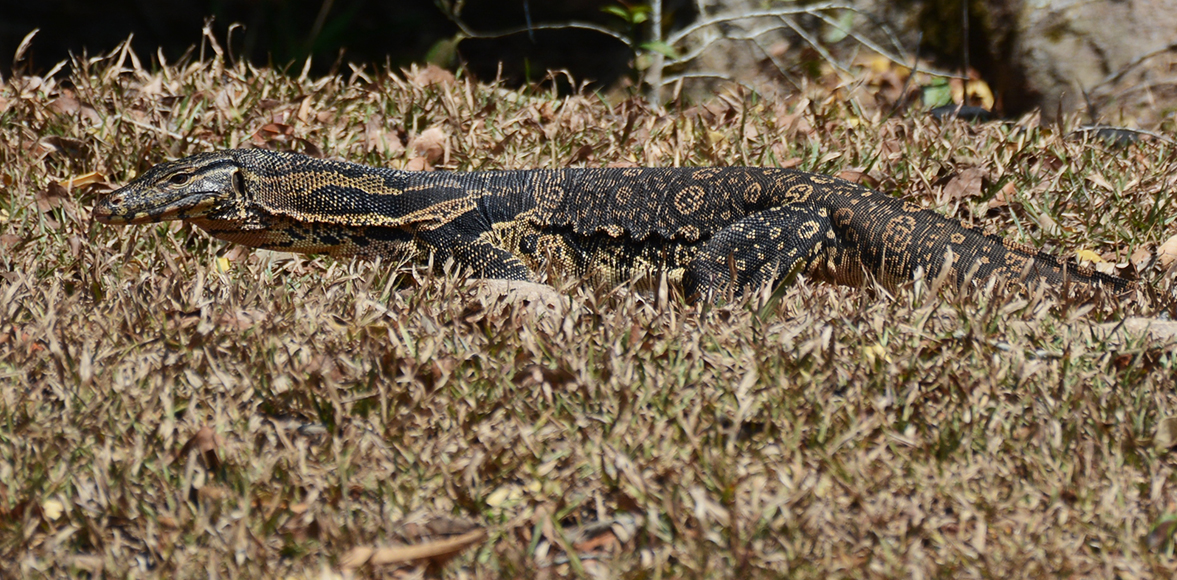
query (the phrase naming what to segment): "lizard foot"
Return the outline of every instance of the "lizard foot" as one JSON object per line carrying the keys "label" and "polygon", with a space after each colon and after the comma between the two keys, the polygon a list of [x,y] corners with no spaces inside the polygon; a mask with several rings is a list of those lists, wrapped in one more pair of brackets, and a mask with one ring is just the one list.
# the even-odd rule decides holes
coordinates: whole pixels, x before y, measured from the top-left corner
{"label": "lizard foot", "polygon": [[491,279],[483,279],[476,282],[475,297],[486,307],[496,310],[502,305],[515,304],[527,309],[535,316],[546,315],[561,315],[568,310],[568,298],[551,286],[532,282]]}

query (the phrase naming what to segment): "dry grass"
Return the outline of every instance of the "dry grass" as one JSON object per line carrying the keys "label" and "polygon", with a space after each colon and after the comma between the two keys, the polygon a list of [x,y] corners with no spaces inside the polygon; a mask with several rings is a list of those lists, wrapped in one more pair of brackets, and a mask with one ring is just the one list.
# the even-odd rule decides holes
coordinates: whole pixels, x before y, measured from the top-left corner
{"label": "dry grass", "polygon": [[[164,158],[240,144],[301,149],[372,164],[457,169],[606,165],[793,165],[830,174],[852,169],[883,189],[1047,249],[1090,250],[1130,270],[1129,255],[1173,234],[1174,149],[1150,142],[1119,150],[1026,120],[1016,125],[937,124],[922,117],[888,119],[838,90],[819,87],[786,103],[727,98],[663,113],[590,95],[558,98],[541,90],[517,92],[411,74],[306,80],[209,60],[144,71],[120,54],[90,63],[67,81],[9,78],[0,94],[0,577],[225,577],[438,574],[448,577],[793,577],[797,578],[1166,577],[1177,571],[1171,543],[1152,526],[1177,510],[1173,457],[1152,442],[1161,419],[1177,414],[1174,349],[1142,340],[1112,344],[1081,330],[1084,321],[1147,311],[1148,306],[1107,304],[1093,311],[1066,301],[981,290],[961,297],[798,284],[762,313],[751,304],[690,308],[670,299],[574,286],[568,312],[538,319],[524,306],[480,302],[462,280],[379,264],[238,251],[178,224],[122,229],[93,225],[88,212],[103,187],[54,185],[96,170],[116,185]],[[433,540],[482,527],[487,535],[449,562],[416,569],[370,563],[348,572],[368,548]],[[1141,275],[1164,290],[1172,281],[1154,269]],[[956,177],[971,167],[985,178],[977,185]],[[445,139],[416,139],[431,127],[445,131]]]}

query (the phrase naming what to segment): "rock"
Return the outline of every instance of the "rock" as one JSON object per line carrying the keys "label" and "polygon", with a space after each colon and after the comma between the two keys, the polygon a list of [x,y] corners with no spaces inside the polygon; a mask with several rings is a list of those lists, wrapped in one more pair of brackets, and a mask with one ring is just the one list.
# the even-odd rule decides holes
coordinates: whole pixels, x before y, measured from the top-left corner
{"label": "rock", "polygon": [[990,32],[989,45],[996,63],[1005,63],[1008,74],[997,76],[991,80],[1003,97],[1007,110],[1024,111],[1039,107],[1046,118],[1053,119],[1059,111],[1066,113],[1086,110],[1088,98],[1096,110],[1088,112],[1096,122],[1101,115],[1117,123],[1122,115],[1140,125],[1155,125],[1164,109],[1177,103],[1177,87],[1170,72],[1177,62],[1177,0],[1126,0],[1111,2],[1075,2],[1071,0],[991,0],[985,3],[983,17]]}
{"label": "rock", "polygon": [[[1015,116],[1039,109],[1048,121],[1063,113],[1087,112],[1089,121],[1119,125],[1156,126],[1164,112],[1177,108],[1177,83],[1170,71],[1177,68],[1177,0],[1126,0],[1095,2],[1068,0],[982,0],[970,2],[970,64],[996,92],[1004,116]],[[800,60],[817,58],[809,44],[789,27],[773,28],[769,18],[733,19],[692,35],[680,53],[705,47],[683,72],[697,74],[720,73],[767,95],[795,90],[782,70],[795,69]],[[908,54],[914,54],[922,38],[921,58],[935,62],[941,70],[959,71],[962,59],[960,4],[959,0],[914,0],[902,3],[854,0],[860,12],[844,22],[857,34],[890,48],[888,37],[898,38]],[[836,42],[827,37],[833,28],[817,19],[798,15],[792,20],[837,57],[846,55],[856,40],[849,38]],[[763,3],[752,0],[704,0],[698,19],[763,11]],[[692,81],[685,89],[699,98],[714,93],[717,84]],[[841,21],[841,12],[826,12],[830,18]]]}

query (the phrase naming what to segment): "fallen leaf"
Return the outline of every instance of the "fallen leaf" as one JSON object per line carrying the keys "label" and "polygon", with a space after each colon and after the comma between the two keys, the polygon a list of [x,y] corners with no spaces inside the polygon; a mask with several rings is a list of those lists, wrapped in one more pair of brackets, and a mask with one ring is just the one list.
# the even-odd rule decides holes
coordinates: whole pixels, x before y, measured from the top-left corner
{"label": "fallen leaf", "polygon": [[853,183],[866,185],[872,187],[877,187],[880,181],[873,177],[865,170],[857,168],[848,168],[838,172],[837,177]]}
{"label": "fallen leaf", "polygon": [[1051,235],[1056,235],[1060,232],[1060,228],[1056,221],[1044,212],[1040,212],[1037,216],[1036,220],[1040,228]]}
{"label": "fallen leaf", "polygon": [[59,499],[51,498],[44,501],[41,506],[42,512],[46,518],[52,521],[58,520],[62,515],[64,511],[64,504]]}
{"label": "fallen leaf", "polygon": [[573,548],[579,552],[583,553],[590,552],[602,547],[608,547],[610,552],[612,549],[620,546],[618,539],[611,530],[581,542],[573,544]]}
{"label": "fallen leaf", "polygon": [[585,144],[581,146],[564,165],[570,166],[576,163],[587,160],[591,160],[593,155],[593,146]]}
{"label": "fallen leaf", "polygon": [[206,483],[197,489],[196,493],[199,498],[204,501],[214,501],[222,499],[228,495],[228,490],[218,485]]}
{"label": "fallen leaf", "polygon": [[150,96],[160,95],[163,94],[163,75],[155,75],[150,82],[142,86],[139,90],[141,95]]}
{"label": "fallen leaf", "polygon": [[75,177],[71,177],[65,180],[59,181],[58,184],[68,190],[84,187],[88,185],[105,182],[105,178],[101,173],[95,172],[91,172]]}
{"label": "fallen leaf", "polygon": [[425,157],[414,157],[406,164],[405,169],[409,171],[432,171],[433,168]]}
{"label": "fallen leaf", "polygon": [[1080,261],[1084,261],[1096,263],[1104,262],[1103,258],[1098,254],[1091,250],[1087,249],[1081,249],[1076,252],[1076,256]]}
{"label": "fallen leaf", "polygon": [[987,204],[986,211],[992,210],[1007,206],[1010,199],[1016,195],[1017,191],[1016,187],[1012,182],[1008,182],[1001,188]]}
{"label": "fallen leaf", "polygon": [[322,150],[316,145],[308,140],[296,137],[295,141],[302,145],[304,154],[316,158],[323,158]]}
{"label": "fallen leaf", "polygon": [[836,177],[854,183],[860,183],[865,174],[865,172],[859,169],[846,169],[839,171],[836,175]]}
{"label": "fallen leaf", "polygon": [[1154,551],[1158,551],[1171,541],[1173,536],[1174,530],[1177,529],[1177,514],[1166,514],[1159,519],[1152,530],[1146,538],[1149,548]]}
{"label": "fallen leaf", "polygon": [[374,548],[363,546],[357,546],[348,551],[341,559],[340,566],[346,570],[357,568],[367,563],[375,551]]}
{"label": "fallen leaf", "polygon": [[46,212],[54,208],[60,207],[62,203],[68,196],[67,190],[56,182],[50,182],[44,190],[39,191],[36,197],[36,201],[38,208],[41,212]]}
{"label": "fallen leaf", "polygon": [[61,114],[73,114],[81,111],[81,103],[72,94],[64,93],[49,103],[48,108],[52,111]]}
{"label": "fallen leaf", "polygon": [[1158,449],[1169,450],[1177,446],[1177,417],[1168,417],[1160,421],[1153,439],[1154,444]]}
{"label": "fallen leaf", "polygon": [[988,85],[983,80],[977,79],[970,79],[967,84],[967,90],[964,95],[967,99],[966,103],[972,105],[981,107],[987,110],[992,110],[994,105],[995,101],[992,91]]}
{"label": "fallen leaf", "polygon": [[944,193],[949,199],[956,200],[969,199],[979,197],[982,193],[982,187],[985,173],[979,168],[971,167],[961,171],[951,179],[945,187]]}
{"label": "fallen leaf", "polygon": [[379,565],[425,560],[443,559],[454,556],[474,544],[483,540],[486,536],[485,530],[479,529],[452,538],[408,546],[403,546],[376,548],[363,546],[352,548],[341,560],[341,568],[354,569],[366,564]]}
{"label": "fallen leaf", "polygon": [[523,489],[516,485],[509,484],[499,488],[489,494],[484,500],[487,505],[494,508],[503,508],[516,505],[524,496]]}
{"label": "fallen leaf", "polygon": [[72,565],[80,569],[93,573],[100,573],[103,569],[104,565],[104,561],[103,557],[95,555],[77,555],[72,557]]}
{"label": "fallen leaf", "polygon": [[1173,236],[1164,242],[1157,250],[1157,260],[1162,270],[1168,270],[1171,265],[1177,260],[1177,236]]}
{"label": "fallen leaf", "polygon": [[1129,260],[1136,272],[1143,272],[1154,263],[1155,259],[1153,252],[1149,246],[1141,246],[1132,253]]}
{"label": "fallen leaf", "polygon": [[1112,186],[1100,173],[1092,171],[1086,175],[1086,179],[1096,185],[1106,190],[1113,190]]}
{"label": "fallen leaf", "polygon": [[401,535],[407,539],[419,539],[432,536],[438,536],[451,537],[456,536],[480,529],[478,525],[470,521],[448,516],[435,516],[422,523],[411,522],[404,524],[401,530]]}
{"label": "fallen leaf", "polygon": [[294,128],[288,124],[271,122],[264,125],[254,132],[251,139],[256,146],[263,147],[273,141],[281,143],[287,141],[293,136]]}
{"label": "fallen leaf", "polygon": [[311,97],[307,95],[301,102],[296,116],[301,122],[305,123],[309,120],[311,112]]}
{"label": "fallen leaf", "polygon": [[293,127],[289,125],[280,123],[267,123],[258,130],[276,136],[283,135],[288,136],[293,134]]}
{"label": "fallen leaf", "polygon": [[413,83],[423,86],[429,86],[435,84],[448,84],[456,81],[456,77],[449,71],[433,64],[429,64],[410,77]]}
{"label": "fallen leaf", "polygon": [[419,155],[424,157],[431,163],[436,162],[442,158],[447,147],[448,137],[444,130],[438,127],[432,127],[424,131],[412,140],[409,147]]}
{"label": "fallen leaf", "polygon": [[89,149],[86,143],[80,140],[54,135],[41,138],[37,143],[48,153],[61,153],[74,158],[81,158],[88,155]]}
{"label": "fallen leaf", "polygon": [[219,322],[222,327],[234,329],[239,331],[248,329],[254,327],[260,322],[266,319],[267,315],[265,311],[260,309],[239,309],[232,313],[226,313],[220,318]]}
{"label": "fallen leaf", "polygon": [[220,462],[216,452],[218,445],[218,439],[213,429],[207,425],[202,427],[186,442],[177,455],[177,458],[185,457],[193,450],[199,450],[205,459],[206,464],[209,469],[214,471],[219,469]]}
{"label": "fallen leaf", "polygon": [[532,386],[544,384],[555,386],[574,383],[576,380],[576,375],[564,368],[551,369],[545,366],[537,364],[531,364],[515,374],[511,380],[516,384],[522,386]]}
{"label": "fallen leaf", "polygon": [[367,123],[365,129],[365,141],[366,149],[370,152],[378,152],[387,157],[398,157],[403,154],[405,149],[399,138],[394,131],[390,131],[386,129],[380,119],[373,117]]}

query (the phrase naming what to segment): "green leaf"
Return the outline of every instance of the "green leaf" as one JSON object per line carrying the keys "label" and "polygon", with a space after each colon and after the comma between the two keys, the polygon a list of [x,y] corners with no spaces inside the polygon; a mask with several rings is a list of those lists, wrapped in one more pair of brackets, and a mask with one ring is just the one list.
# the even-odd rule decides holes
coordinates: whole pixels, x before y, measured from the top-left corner
{"label": "green leaf", "polygon": [[617,16],[630,23],[633,23],[633,16],[631,12],[620,6],[613,5],[604,7],[600,10],[604,12]]}
{"label": "green leaf", "polygon": [[921,96],[924,106],[928,108],[934,108],[952,103],[952,91],[947,79],[939,78],[932,81],[930,85],[922,87],[922,94]]}
{"label": "green leaf", "polygon": [[672,59],[678,59],[679,55],[673,47],[662,41],[642,43],[641,48],[645,50],[658,53]]}
{"label": "green leaf", "polygon": [[429,49],[424,58],[425,62],[431,63],[443,68],[449,67],[453,65],[457,62],[457,47],[459,38],[455,37],[453,38],[444,38],[438,41]]}
{"label": "green leaf", "polygon": [[827,25],[823,33],[822,38],[825,43],[833,44],[839,42],[847,37],[852,26],[855,15],[853,11],[847,10],[843,10],[839,15],[836,21],[836,25]]}

